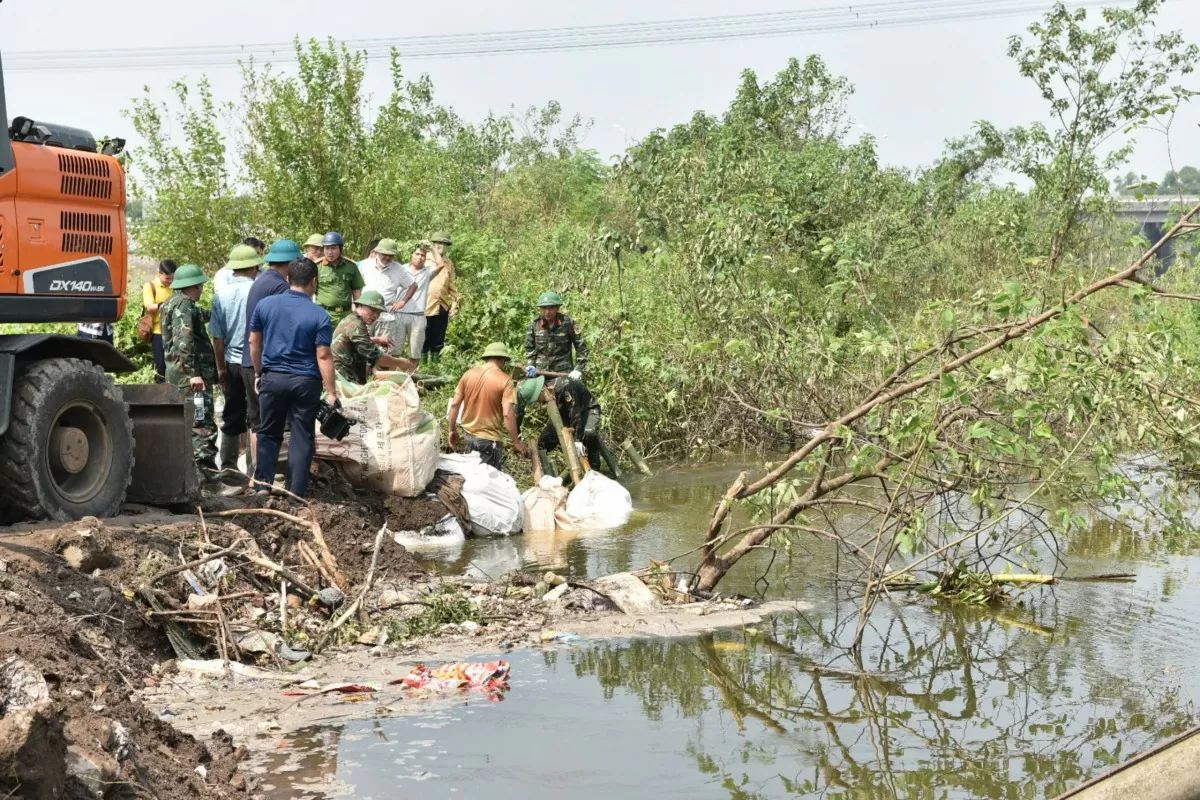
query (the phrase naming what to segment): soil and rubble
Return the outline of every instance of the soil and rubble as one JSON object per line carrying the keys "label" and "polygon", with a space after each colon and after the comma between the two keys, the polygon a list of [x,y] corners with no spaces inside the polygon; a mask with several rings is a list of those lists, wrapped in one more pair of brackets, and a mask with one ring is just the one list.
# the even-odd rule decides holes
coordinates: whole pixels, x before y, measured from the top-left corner
{"label": "soil and rubble", "polygon": [[[28,524],[0,530],[0,798],[246,797],[254,787],[240,768],[256,693],[267,709],[279,692],[256,689],[255,677],[273,676],[295,682],[383,663],[404,664],[442,654],[464,656],[564,640],[561,631],[616,635],[684,632],[688,622],[652,623],[658,602],[692,600],[673,589],[675,576],[663,565],[636,578],[629,574],[588,582],[554,574],[511,574],[494,581],[438,576],[392,539],[392,532],[420,530],[446,517],[448,507],[434,495],[409,500],[352,490],[327,473],[316,477],[313,501],[302,506],[285,498],[210,498],[190,514],[129,506],[122,517],[103,521],[90,518],[56,527]],[[233,713],[229,704],[192,705],[191,728],[205,734],[200,740],[178,730],[171,698],[200,680],[246,694]],[[741,611],[751,604],[744,600],[690,605],[690,617]],[[221,723],[225,717],[236,726],[237,742]]]}

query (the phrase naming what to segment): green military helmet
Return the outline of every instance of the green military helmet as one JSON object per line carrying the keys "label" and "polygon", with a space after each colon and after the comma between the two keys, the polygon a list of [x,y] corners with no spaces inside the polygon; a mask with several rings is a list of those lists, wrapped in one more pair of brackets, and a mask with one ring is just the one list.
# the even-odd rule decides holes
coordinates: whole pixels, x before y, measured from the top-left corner
{"label": "green military helmet", "polygon": [[312,234],[305,242],[304,247],[306,248],[315,246],[316,247],[323,247],[323,235],[318,233],[319,234]]}
{"label": "green military helmet", "polygon": [[181,266],[176,270],[174,278],[171,285],[171,289],[182,289],[191,287],[201,285],[207,282],[208,278],[199,266],[192,264],[186,264]]}
{"label": "green military helmet", "polygon": [[363,292],[355,302],[356,304],[377,310],[382,312],[387,310],[383,297],[379,292],[372,290],[368,290]]}
{"label": "green military helmet", "polygon": [[537,401],[540,396],[545,385],[545,377],[540,375],[522,381],[518,387],[518,393],[520,404],[523,408]]}
{"label": "green military helmet", "polygon": [[248,269],[260,266],[264,263],[263,259],[252,246],[244,244],[240,244],[233,247],[230,253],[228,261],[225,266],[235,271]]}
{"label": "green military helmet", "polygon": [[502,358],[511,360],[511,355],[507,346],[502,342],[491,342],[484,350],[482,354],[482,358]]}
{"label": "green military helmet", "polygon": [[554,307],[564,305],[564,300],[560,294],[552,290],[547,290],[540,295],[537,302],[537,307]]}
{"label": "green military helmet", "polygon": [[432,236],[430,240],[433,243],[437,243],[444,244],[451,247],[453,244],[451,237],[449,234],[443,231],[439,231]]}
{"label": "green military helmet", "polygon": [[380,240],[375,247],[375,252],[379,254],[395,256],[399,250],[399,246],[395,239],[386,238]]}

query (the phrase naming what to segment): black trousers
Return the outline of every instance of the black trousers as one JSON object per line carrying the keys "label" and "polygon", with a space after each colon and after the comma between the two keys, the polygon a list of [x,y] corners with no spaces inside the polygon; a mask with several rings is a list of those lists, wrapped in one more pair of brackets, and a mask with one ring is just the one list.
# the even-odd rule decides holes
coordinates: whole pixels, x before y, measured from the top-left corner
{"label": "black trousers", "polygon": [[263,373],[259,398],[261,419],[257,442],[256,481],[267,486],[273,483],[286,421],[291,421],[286,483],[288,491],[302,498],[307,492],[315,447],[316,418],[321,398],[322,382],[320,378],[273,372]]}
{"label": "black trousers", "polygon": [[449,319],[449,311],[444,307],[439,307],[438,315],[427,316],[423,355],[428,356],[438,356],[444,348]]}
{"label": "black trousers", "polygon": [[227,377],[224,392],[225,403],[222,416],[221,433],[230,436],[239,436],[248,430],[248,397],[246,388],[243,382],[243,373],[240,364],[232,364],[226,363]]}
{"label": "black trousers", "polygon": [[156,375],[155,382],[159,384],[165,383],[165,373],[166,369],[165,352],[162,335],[163,334],[152,334],[151,343]]}
{"label": "black trousers", "polygon": [[240,366],[241,381],[245,395],[244,407],[246,411],[247,423],[251,433],[259,433],[261,419],[260,410],[260,398],[255,389],[255,375],[253,367]]}
{"label": "black trousers", "polygon": [[503,469],[504,453],[504,448],[501,442],[480,438],[464,432],[468,452],[478,452],[482,463],[487,464],[498,470]]}

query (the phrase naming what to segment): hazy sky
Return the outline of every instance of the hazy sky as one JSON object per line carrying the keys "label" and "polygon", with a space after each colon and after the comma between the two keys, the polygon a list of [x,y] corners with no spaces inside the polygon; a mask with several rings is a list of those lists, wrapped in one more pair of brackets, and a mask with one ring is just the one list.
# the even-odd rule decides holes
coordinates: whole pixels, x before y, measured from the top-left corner
{"label": "hazy sky", "polygon": [[[1045,104],[1005,55],[1007,36],[1022,31],[1032,18],[1010,18],[790,37],[603,50],[410,61],[409,76],[429,72],[438,98],[472,121],[492,111],[559,100],[568,113],[578,112],[594,122],[586,144],[607,157],[654,128],[685,121],[697,108],[719,113],[727,106],[743,69],[751,68],[765,79],[783,67],[789,56],[821,55],[835,73],[847,76],[858,89],[849,107],[856,122],[877,137],[884,161],[915,167],[936,159],[946,138],[965,134],[975,120],[987,119],[1004,126],[1046,119]],[[831,6],[833,0],[751,0],[744,4],[703,0],[574,0],[570,2],[542,0],[444,0],[422,4],[376,0],[276,0],[209,0],[203,3],[156,0],[125,0],[118,4],[98,4],[92,0],[6,0],[0,4],[0,52],[241,44],[287,41],[295,35],[348,39],[411,36],[411,51],[421,52],[425,35],[600,24]],[[12,71],[7,77],[8,112],[86,128],[95,134],[131,137],[130,125],[121,113],[146,84],[161,98],[172,79],[200,77],[201,70],[162,69],[150,71]],[[1174,122],[1171,147],[1178,166],[1200,160],[1200,104],[1193,104]],[[1189,40],[1200,42],[1200,0],[1172,0],[1159,25],[1181,29]],[[1168,166],[1164,137],[1143,134],[1131,168],[1157,179]],[[218,99],[236,99],[241,80],[236,67],[207,70]],[[373,61],[367,85],[379,100],[386,96],[387,64]]]}

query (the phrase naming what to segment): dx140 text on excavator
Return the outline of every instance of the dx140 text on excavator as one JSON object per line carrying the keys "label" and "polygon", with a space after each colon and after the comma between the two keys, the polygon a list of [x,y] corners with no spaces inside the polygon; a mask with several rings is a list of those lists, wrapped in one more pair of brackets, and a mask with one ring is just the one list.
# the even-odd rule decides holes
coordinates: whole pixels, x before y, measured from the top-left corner
{"label": "dx140 text on excavator", "polygon": [[[0,334],[0,521],[46,517],[62,520],[115,515],[126,500],[162,504],[192,501],[199,493],[199,476],[192,460],[190,434],[180,392],[167,385],[117,385],[109,373],[133,372],[137,367],[111,344],[63,334]],[[127,278],[126,194],[124,172],[117,157],[124,144],[117,139],[99,151],[95,139],[86,131],[18,116],[9,124],[0,61],[0,324],[115,322],[125,313]]]}

